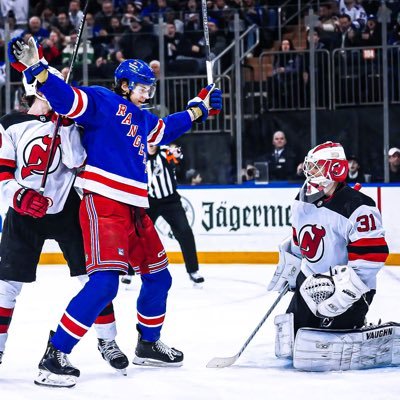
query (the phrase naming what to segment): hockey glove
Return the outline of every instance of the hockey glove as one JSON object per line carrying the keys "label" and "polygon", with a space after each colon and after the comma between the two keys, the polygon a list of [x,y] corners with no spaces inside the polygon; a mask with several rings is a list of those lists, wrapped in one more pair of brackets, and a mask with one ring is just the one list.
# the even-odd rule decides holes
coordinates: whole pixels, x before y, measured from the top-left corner
{"label": "hockey glove", "polygon": [[295,289],[296,285],[296,279],[300,271],[301,263],[301,259],[297,257],[290,253],[291,238],[289,237],[279,245],[279,262],[276,268],[274,275],[269,284],[267,290],[270,291],[276,291],[281,292],[287,281],[289,284],[289,289],[291,290]]}
{"label": "hockey glove", "polygon": [[15,193],[13,201],[13,207],[19,214],[23,215],[27,215],[36,218],[42,218],[46,213],[49,206],[49,202],[46,198],[35,191],[36,190],[25,188],[21,188]]}
{"label": "hockey glove", "polygon": [[194,117],[194,122],[200,123],[206,121],[209,115],[216,115],[221,111],[222,107],[222,94],[221,89],[215,88],[215,84],[211,84],[202,89],[196,97],[188,102],[187,109],[193,113]]}
{"label": "hockey glove", "polygon": [[[23,72],[28,83],[32,83],[38,76],[41,73],[48,68],[47,62],[43,57],[42,48],[33,37],[30,37],[26,45],[21,36],[11,40],[8,45],[8,54],[13,68],[20,72]],[[47,77],[47,72],[42,79],[37,79],[41,82],[44,82]]]}
{"label": "hockey glove", "polygon": [[361,280],[351,267],[346,266],[337,266],[332,269],[332,276],[318,274],[309,276],[303,283],[300,288],[300,293],[310,309],[316,317],[327,318],[333,318],[342,314],[348,310],[354,303],[360,299],[362,295],[370,290]]}

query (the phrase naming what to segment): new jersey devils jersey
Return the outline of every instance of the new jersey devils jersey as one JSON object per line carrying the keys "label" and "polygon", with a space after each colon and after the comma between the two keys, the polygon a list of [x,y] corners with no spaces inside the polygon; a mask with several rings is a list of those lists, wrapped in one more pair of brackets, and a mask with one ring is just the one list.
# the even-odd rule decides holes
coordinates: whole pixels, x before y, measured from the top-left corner
{"label": "new jersey devils jersey", "polygon": [[87,159],[85,170],[77,176],[76,185],[82,188],[121,202],[142,207],[148,207],[146,162],[147,142],[155,144],[165,144],[169,143],[191,128],[192,124],[190,116],[187,111],[175,113],[161,119],[147,111],[140,108],[113,92],[105,88],[97,86],[73,88],[57,77],[49,73],[48,79],[40,89],[57,112],[74,119],[84,127],[83,145],[87,153]]}
{"label": "new jersey devils jersey", "polygon": [[311,274],[328,272],[330,268],[339,265],[347,265],[351,266],[364,283],[371,289],[376,289],[376,275],[384,263],[388,255],[388,247],[384,235],[381,219],[381,215],[374,202],[371,198],[343,184],[330,198],[319,200],[314,203],[308,203],[301,201],[297,197],[292,207],[293,230],[292,247],[293,253],[302,257],[302,271],[307,277]]}
{"label": "new jersey devils jersey", "polygon": [[[54,133],[55,121],[55,113],[39,116],[16,112],[6,115],[0,119],[0,190],[2,203],[12,207],[14,194],[21,186],[39,190],[41,185],[43,173],[45,169],[51,141],[50,135]],[[63,208],[74,181],[77,167],[81,166],[85,159],[86,155],[80,141],[80,133],[77,127],[70,121],[69,125],[64,124],[60,129],[45,188],[44,195],[51,199],[47,214],[54,214],[60,212]]]}

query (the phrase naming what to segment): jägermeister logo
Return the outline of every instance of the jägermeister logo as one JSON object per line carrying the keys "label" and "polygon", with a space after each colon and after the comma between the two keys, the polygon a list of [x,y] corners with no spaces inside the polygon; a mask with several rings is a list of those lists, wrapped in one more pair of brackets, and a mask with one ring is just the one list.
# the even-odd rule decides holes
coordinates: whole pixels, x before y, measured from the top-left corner
{"label": "j\u00e4germeister logo", "polygon": [[278,205],[257,205],[239,206],[222,201],[223,202],[202,202],[203,213],[202,220],[202,226],[207,232],[219,228],[227,228],[231,231],[238,231],[244,228],[280,227],[291,226],[290,218],[291,214],[290,206],[285,207]]}

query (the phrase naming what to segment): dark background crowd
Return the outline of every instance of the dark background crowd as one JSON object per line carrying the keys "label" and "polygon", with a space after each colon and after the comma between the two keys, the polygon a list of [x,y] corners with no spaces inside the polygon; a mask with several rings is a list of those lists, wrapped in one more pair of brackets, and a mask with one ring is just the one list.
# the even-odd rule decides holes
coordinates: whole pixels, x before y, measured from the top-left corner
{"label": "dark background crowd", "polygon": [[[360,46],[380,46],[382,42],[382,15],[381,0],[330,0],[312,2],[316,17],[311,21],[307,15],[308,10],[303,11],[301,28],[305,31],[304,40],[296,40],[287,33],[285,23],[297,10],[298,1],[286,2],[279,0],[207,0],[211,53],[216,57],[234,40],[234,14],[238,12],[241,32],[253,24],[259,26],[260,42],[248,56],[255,58],[267,50],[275,54],[271,59],[267,83],[268,101],[273,101],[272,108],[288,108],[288,99],[293,103],[296,98],[299,106],[305,106],[297,92],[308,98],[309,69],[308,58],[301,55],[294,50],[325,49],[330,52],[339,49],[347,49]],[[142,59],[151,64],[157,75],[160,67],[159,40],[160,32],[164,37],[164,68],[167,76],[198,75],[205,74],[205,45],[203,32],[201,2],[197,0],[90,0],[86,22],[86,53],[90,83],[105,80],[112,81],[113,73],[117,65],[125,59],[134,58]],[[25,0],[2,0],[0,20],[0,88],[4,97],[6,40],[4,27],[6,20],[9,24],[11,37],[32,35],[42,44],[45,57],[51,65],[59,69],[66,75],[82,18],[83,0],[42,0],[29,2]],[[255,181],[259,172],[253,163],[268,162],[269,181],[297,181],[302,179],[301,161],[304,156],[285,136],[291,137],[290,132],[276,131],[271,139],[262,145],[266,148],[244,162],[243,181]],[[387,0],[386,4],[390,13],[389,18],[387,44],[395,46],[400,46],[400,1]],[[360,160],[359,155],[352,154],[351,174],[355,180],[359,169],[359,181],[383,181],[381,172],[370,171]],[[390,181],[399,183],[400,155],[398,143],[390,143],[391,148],[387,156],[390,164]],[[203,171],[186,160],[186,171],[182,170],[178,177],[181,183],[199,184]],[[326,92],[323,88],[327,77],[317,71],[325,68],[316,58],[317,81],[317,105],[326,103]],[[76,83],[82,80],[83,46],[78,53],[73,79]],[[11,69],[11,82],[20,82],[21,77]],[[287,6],[282,14],[278,13],[278,9],[284,2]],[[228,58],[223,61],[227,67],[233,62]],[[313,36],[308,32],[312,23]],[[282,31],[278,32],[278,26],[283,26]],[[19,107],[15,99],[14,108]]]}

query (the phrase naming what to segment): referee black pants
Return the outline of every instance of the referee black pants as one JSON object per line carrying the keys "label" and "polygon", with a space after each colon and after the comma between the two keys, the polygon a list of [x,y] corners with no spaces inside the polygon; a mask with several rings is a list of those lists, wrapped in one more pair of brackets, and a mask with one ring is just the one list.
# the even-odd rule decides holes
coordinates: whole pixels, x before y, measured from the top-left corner
{"label": "referee black pants", "polygon": [[159,199],[149,198],[150,208],[146,210],[149,216],[155,225],[157,218],[161,215],[170,226],[173,234],[180,246],[184,260],[187,272],[190,273],[195,272],[199,269],[195,242],[193,232],[190,226],[179,196],[177,193],[163,199]]}

